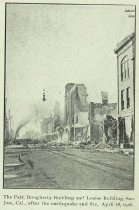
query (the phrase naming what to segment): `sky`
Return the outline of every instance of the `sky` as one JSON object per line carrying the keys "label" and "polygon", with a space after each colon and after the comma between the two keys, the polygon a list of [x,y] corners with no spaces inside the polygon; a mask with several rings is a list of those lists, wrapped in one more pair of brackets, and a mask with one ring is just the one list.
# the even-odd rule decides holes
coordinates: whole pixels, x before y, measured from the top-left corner
{"label": "sky", "polygon": [[[114,50],[119,42],[134,31],[134,18],[129,18],[128,14],[125,10],[134,8],[130,6],[106,6],[94,5],[90,6],[84,5],[68,5],[14,4],[10,4],[7,6],[6,29],[6,87],[7,109],[10,109],[13,121],[13,127],[15,128],[23,121],[29,118],[35,119],[38,116],[51,115],[55,101],[59,101],[61,109],[64,114],[64,87],[69,82],[80,83],[84,83],[87,88],[88,97],[88,101],[101,102],[101,91],[107,91],[109,96],[109,102],[117,102],[117,59]],[[42,95],[43,89],[46,89],[46,102],[42,102]]]}

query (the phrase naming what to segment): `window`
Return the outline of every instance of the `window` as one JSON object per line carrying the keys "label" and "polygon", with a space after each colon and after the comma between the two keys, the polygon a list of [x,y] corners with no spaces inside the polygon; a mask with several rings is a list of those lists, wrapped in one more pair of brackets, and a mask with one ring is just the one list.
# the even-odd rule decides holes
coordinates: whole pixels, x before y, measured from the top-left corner
{"label": "window", "polygon": [[129,61],[127,56],[125,57],[124,58],[121,63],[121,81],[122,81],[127,78],[129,77]]}
{"label": "window", "polygon": [[126,94],[127,106],[127,110],[130,106],[130,88],[129,86],[126,90]]}
{"label": "window", "polygon": [[124,108],[124,90],[122,90],[121,93],[121,110],[125,109]]}
{"label": "window", "polygon": [[121,65],[121,81],[123,81],[123,73],[124,75],[123,69],[123,65]]}
{"label": "window", "polygon": [[127,70],[128,78],[130,76],[129,67],[129,61],[128,59],[127,66]]}

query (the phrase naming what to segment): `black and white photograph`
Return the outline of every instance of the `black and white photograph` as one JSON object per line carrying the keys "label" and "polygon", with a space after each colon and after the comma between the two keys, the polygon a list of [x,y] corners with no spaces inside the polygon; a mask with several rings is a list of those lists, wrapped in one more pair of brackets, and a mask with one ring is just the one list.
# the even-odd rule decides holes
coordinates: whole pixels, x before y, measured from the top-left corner
{"label": "black and white photograph", "polygon": [[135,87],[136,65],[136,6],[132,4],[92,4],[36,3],[14,3],[10,2],[5,4],[5,59],[4,82],[4,126],[3,159],[3,189],[42,189],[65,190],[134,190],[135,134]]}

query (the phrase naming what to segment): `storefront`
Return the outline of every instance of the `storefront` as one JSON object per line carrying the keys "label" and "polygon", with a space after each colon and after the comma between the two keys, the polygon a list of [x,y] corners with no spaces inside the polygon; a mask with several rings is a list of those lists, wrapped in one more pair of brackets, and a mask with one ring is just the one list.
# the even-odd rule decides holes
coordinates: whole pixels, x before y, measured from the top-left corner
{"label": "storefront", "polygon": [[119,140],[120,148],[133,148],[134,142],[134,116],[132,115],[128,115],[130,116],[120,117],[118,118],[118,122],[119,136]]}

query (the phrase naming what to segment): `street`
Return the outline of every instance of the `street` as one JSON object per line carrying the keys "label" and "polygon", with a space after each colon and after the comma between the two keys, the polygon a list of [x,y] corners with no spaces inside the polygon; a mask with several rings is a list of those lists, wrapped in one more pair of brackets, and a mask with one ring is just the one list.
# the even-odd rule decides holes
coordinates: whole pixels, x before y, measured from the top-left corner
{"label": "street", "polygon": [[4,89],[3,130],[3,189],[26,189],[91,190],[134,190],[135,177],[134,173],[136,142],[135,124],[136,120],[135,111],[136,50],[136,5],[96,4],[61,4],[49,3],[26,4],[5,3],[5,24],[4,63]]}
{"label": "street", "polygon": [[[35,188],[58,189],[125,189],[129,190],[133,189],[133,156],[126,156],[122,154],[113,154],[94,150],[90,151],[83,151],[79,149],[63,150],[63,151],[35,149],[34,150],[24,149],[17,149],[15,150],[7,150],[5,156],[5,162],[18,162],[18,156],[21,152],[23,157],[26,162],[25,166],[14,170],[5,170],[5,175],[11,174],[13,177],[4,180],[4,188]],[[29,160],[33,161],[35,167],[31,168],[29,164],[28,165]]]}

